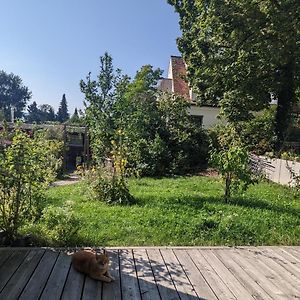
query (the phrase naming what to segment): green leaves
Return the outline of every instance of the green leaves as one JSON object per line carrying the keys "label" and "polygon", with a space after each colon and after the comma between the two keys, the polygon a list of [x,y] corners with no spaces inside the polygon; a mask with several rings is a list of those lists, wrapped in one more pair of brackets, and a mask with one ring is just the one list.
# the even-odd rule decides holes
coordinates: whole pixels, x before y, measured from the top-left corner
{"label": "green leaves", "polygon": [[179,14],[182,35],[178,40],[178,45],[188,67],[189,80],[194,90],[199,96],[199,102],[221,105],[223,113],[230,122],[250,120],[253,116],[251,112],[261,110],[269,106],[271,100],[270,93],[272,92],[278,101],[278,110],[276,120],[276,132],[279,141],[283,141],[288,124],[291,106],[296,100],[295,92],[300,84],[300,47],[299,43],[300,37],[300,2],[296,0],[275,1],[237,0],[227,1],[221,0],[181,0],[183,1],[169,0],[168,3],[172,5]]}
{"label": "green leaves", "polygon": [[23,224],[25,220],[32,220],[39,216],[41,210],[44,197],[44,193],[50,183],[55,177],[55,173],[59,166],[59,159],[57,155],[60,151],[61,144],[57,142],[45,140],[42,136],[38,136],[31,138],[25,133],[18,129],[14,133],[11,145],[5,148],[0,150],[0,228],[5,231],[9,239],[16,237],[19,227]]}
{"label": "green leaves", "polygon": [[11,108],[13,107],[15,111],[15,118],[21,118],[23,115],[23,109],[25,108],[26,104],[32,95],[28,88],[29,87],[24,86],[22,80],[19,76],[15,75],[12,73],[8,74],[4,71],[0,70],[0,111],[4,116],[7,121],[11,121]]}
{"label": "green leaves", "polygon": [[218,140],[218,146],[211,149],[210,160],[213,166],[218,170],[224,181],[225,185],[225,193],[224,197],[226,202],[228,201],[231,196],[232,192],[238,191],[239,189],[246,190],[249,185],[255,183],[256,179],[251,169],[250,164],[250,160],[249,153],[246,148],[242,143],[234,129],[228,126],[225,136],[219,133]]}

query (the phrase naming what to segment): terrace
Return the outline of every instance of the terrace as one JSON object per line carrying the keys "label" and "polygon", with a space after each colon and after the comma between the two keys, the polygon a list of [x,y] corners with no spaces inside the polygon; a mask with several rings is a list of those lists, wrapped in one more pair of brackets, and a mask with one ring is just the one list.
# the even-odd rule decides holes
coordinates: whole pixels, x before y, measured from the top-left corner
{"label": "terrace", "polygon": [[160,299],[164,300],[179,299],[187,299],[191,300],[202,299],[291,299],[300,298],[300,247],[239,247],[235,248],[221,247],[149,247],[145,248],[110,248],[109,253],[111,260],[111,273],[117,279],[112,283],[104,283],[93,280],[77,272],[72,268],[70,257],[71,250],[65,249],[27,248],[0,248],[0,299],[100,299],[104,300],[121,299]]}

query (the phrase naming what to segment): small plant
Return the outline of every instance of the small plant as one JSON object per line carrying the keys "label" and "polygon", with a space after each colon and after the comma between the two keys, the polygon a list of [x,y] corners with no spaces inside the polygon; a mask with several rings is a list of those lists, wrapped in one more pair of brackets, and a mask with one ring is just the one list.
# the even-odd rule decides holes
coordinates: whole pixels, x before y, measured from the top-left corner
{"label": "small plant", "polygon": [[298,171],[298,172],[293,169],[293,166],[288,163],[288,161],[286,161],[286,167],[290,174],[291,180],[289,183],[290,186],[293,190],[295,197],[298,197],[300,194],[300,171]]}
{"label": "small plant", "polygon": [[223,179],[225,184],[225,190],[224,197],[226,204],[231,197],[233,192],[235,192],[240,189],[244,191],[248,188],[249,185],[255,183],[256,179],[251,169],[250,162],[250,158],[249,153],[245,147],[241,142],[234,129],[229,127],[225,135],[219,135],[217,139],[219,143],[217,148],[213,148],[211,151],[211,162],[213,166],[217,168]]}

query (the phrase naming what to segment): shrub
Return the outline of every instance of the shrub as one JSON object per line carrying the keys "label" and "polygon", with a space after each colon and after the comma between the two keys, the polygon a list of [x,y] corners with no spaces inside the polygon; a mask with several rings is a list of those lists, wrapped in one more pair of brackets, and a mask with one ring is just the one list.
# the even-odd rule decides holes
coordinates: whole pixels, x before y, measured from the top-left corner
{"label": "shrub", "polygon": [[134,203],[134,197],[130,194],[125,177],[122,176],[113,170],[107,167],[101,167],[93,168],[86,172],[86,179],[91,189],[91,193],[93,198],[105,202],[108,204],[122,204],[126,205]]}
{"label": "shrub", "polygon": [[43,209],[41,218],[36,222],[27,223],[26,225],[22,227],[22,232],[30,233],[34,241],[35,245],[44,246],[46,245],[51,246],[65,246],[76,245],[77,237],[77,233],[80,228],[80,222],[78,218],[74,215],[72,208],[72,202],[68,201],[61,207],[57,207],[51,205]]}
{"label": "shrub", "polygon": [[42,215],[40,222],[41,226],[40,227],[42,235],[48,240],[50,244],[61,246],[65,246],[71,244],[75,237],[79,229],[80,224],[79,219],[75,217],[74,212],[73,214],[71,203],[66,203],[63,207],[59,207],[49,206],[44,209]]}
{"label": "shrub", "polygon": [[56,142],[47,141],[40,136],[31,138],[25,133],[18,129],[14,133],[14,134],[10,145],[3,148],[0,152],[0,227],[11,241],[17,236],[18,230],[25,221],[35,219],[39,217],[43,206],[44,193],[52,180],[54,180],[56,171],[59,165],[59,160],[55,155],[55,150],[59,149],[60,144]]}

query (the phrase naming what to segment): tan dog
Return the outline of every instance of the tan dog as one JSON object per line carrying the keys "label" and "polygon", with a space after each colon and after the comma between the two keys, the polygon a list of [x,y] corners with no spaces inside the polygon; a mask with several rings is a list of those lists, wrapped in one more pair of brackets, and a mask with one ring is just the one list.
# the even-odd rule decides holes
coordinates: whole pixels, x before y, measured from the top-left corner
{"label": "tan dog", "polygon": [[75,269],[80,272],[85,274],[90,277],[94,279],[99,280],[106,282],[110,282],[115,279],[109,274],[109,258],[107,253],[105,249],[103,249],[103,253],[99,254],[92,249],[85,249],[74,253],[72,256],[72,263]]}

